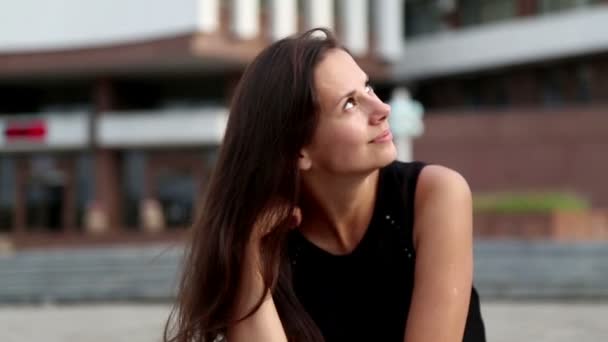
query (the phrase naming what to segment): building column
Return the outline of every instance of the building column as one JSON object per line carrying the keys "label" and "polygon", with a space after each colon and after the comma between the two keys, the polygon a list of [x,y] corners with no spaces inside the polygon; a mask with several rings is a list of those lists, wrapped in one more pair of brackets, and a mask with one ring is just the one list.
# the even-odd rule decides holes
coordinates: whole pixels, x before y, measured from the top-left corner
{"label": "building column", "polygon": [[237,38],[245,40],[254,39],[259,35],[260,27],[260,0],[232,0],[231,17],[231,26],[232,32]]}
{"label": "building column", "polygon": [[332,30],[334,29],[334,0],[304,0],[304,4],[305,30],[319,27],[323,27]]}
{"label": "building column", "polygon": [[219,28],[220,18],[220,13],[219,0],[197,0],[197,22],[199,31],[205,33],[212,33],[216,32]]}
{"label": "building column", "polygon": [[369,44],[369,21],[368,0],[340,0],[340,13],[338,13],[340,19],[339,21],[340,25],[339,30],[341,34],[341,39],[345,46],[349,49],[352,54],[359,56],[364,55],[368,52]]}
{"label": "building column", "polygon": [[374,5],[374,30],[375,52],[378,56],[386,61],[391,62],[397,61],[402,57],[404,40],[403,35],[403,29],[405,22],[404,17],[405,5],[404,0],[375,0],[371,3]]}
{"label": "building column", "polygon": [[[121,198],[120,189],[120,166],[118,158],[118,151],[113,150],[100,147],[95,140],[96,134],[92,134],[93,142],[95,165],[95,203],[97,207],[103,215],[107,224],[106,230],[119,230],[122,226],[122,217],[120,207]],[[94,104],[95,108],[94,123],[99,119],[103,112],[111,110],[115,107],[116,97],[111,82],[106,79],[102,79],[95,84],[94,95]],[[95,130],[95,123],[92,128]]]}
{"label": "building column", "polygon": [[270,36],[272,40],[278,40],[291,35],[297,32],[297,25],[298,21],[297,12],[297,0],[270,0],[270,5],[268,9],[271,19],[270,32]]}

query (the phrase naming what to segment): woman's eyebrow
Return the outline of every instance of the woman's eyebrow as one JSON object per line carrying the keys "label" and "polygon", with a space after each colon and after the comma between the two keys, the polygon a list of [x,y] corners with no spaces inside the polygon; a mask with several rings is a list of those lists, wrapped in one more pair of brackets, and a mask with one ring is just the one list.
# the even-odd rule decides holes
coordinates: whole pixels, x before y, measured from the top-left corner
{"label": "woman's eyebrow", "polygon": [[335,106],[336,106],[345,98],[353,96],[356,92],[356,90],[352,90],[350,91],[346,94],[340,97],[337,102]]}
{"label": "woman's eyebrow", "polygon": [[[334,107],[336,106],[345,98],[353,96],[356,92],[356,89],[354,89],[345,94],[339,98]],[[367,85],[369,82],[370,81],[368,76],[369,75],[365,74],[365,80],[364,84]]]}

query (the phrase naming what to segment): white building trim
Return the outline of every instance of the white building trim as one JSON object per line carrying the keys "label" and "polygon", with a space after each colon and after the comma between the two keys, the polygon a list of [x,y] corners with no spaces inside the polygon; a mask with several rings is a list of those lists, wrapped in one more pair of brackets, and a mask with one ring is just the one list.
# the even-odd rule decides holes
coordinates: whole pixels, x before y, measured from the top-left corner
{"label": "white building trim", "polygon": [[213,27],[213,23],[205,21],[213,16],[209,13],[201,18],[200,6],[207,0],[174,0],[168,1],[132,0],[100,0],[96,1],[86,0],[19,0],[17,1],[3,1],[0,11],[0,53],[71,49],[102,46],[163,38],[197,31],[203,19],[206,23],[205,29]]}
{"label": "white building trim", "polygon": [[517,19],[502,23],[489,24],[459,31],[450,31],[408,40],[406,50],[393,72],[397,79],[413,80],[511,65],[608,51],[608,7],[599,5],[555,14],[538,17]]}
{"label": "white building trim", "polygon": [[105,147],[130,147],[167,146],[214,145],[220,144],[227,124],[228,110],[222,107],[212,108],[151,111],[107,112],[100,115],[97,122],[96,140],[99,145]]}

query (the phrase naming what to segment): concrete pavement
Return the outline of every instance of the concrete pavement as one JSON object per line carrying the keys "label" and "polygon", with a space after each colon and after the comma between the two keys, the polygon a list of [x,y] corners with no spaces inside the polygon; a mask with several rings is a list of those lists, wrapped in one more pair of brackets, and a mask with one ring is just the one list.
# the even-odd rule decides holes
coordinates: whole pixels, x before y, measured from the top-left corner
{"label": "concrete pavement", "polygon": [[[160,337],[165,319],[169,312],[169,305],[157,304],[106,304],[102,305],[46,306],[0,306],[0,342],[108,342],[154,342],[161,341]],[[606,341],[608,337],[608,325],[605,320],[608,315],[608,302],[594,303],[489,302],[481,304],[487,329],[488,341],[495,342],[529,341],[542,342],[583,342]]]}

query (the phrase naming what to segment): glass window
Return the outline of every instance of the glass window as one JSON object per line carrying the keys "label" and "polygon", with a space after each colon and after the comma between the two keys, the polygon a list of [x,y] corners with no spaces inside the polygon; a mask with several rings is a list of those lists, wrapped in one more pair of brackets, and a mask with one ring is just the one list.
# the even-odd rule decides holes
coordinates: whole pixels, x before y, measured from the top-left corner
{"label": "glass window", "polygon": [[539,11],[543,13],[548,12],[556,12],[572,8],[578,7],[582,7],[600,1],[588,0],[539,0]]}
{"label": "glass window", "polygon": [[127,151],[123,154],[122,193],[124,222],[127,227],[133,229],[137,229],[139,226],[139,209],[143,195],[145,176],[146,156],[144,151]]}
{"label": "glass window", "polygon": [[459,10],[460,24],[463,26],[471,26],[476,25],[480,23],[480,11],[478,2],[474,0],[462,0],[459,6]]}
{"label": "glass window", "polygon": [[405,3],[405,33],[406,37],[412,37],[435,32],[440,30],[442,26],[441,18],[441,14],[438,9],[436,0],[412,0]]}
{"label": "glass window", "polygon": [[165,220],[167,227],[189,227],[192,222],[194,200],[196,193],[196,181],[190,170],[183,170],[163,169],[159,174],[157,182],[158,199],[162,207]]}
{"label": "glass window", "polygon": [[543,86],[542,87],[543,103],[547,106],[556,106],[562,104],[563,100],[563,95],[560,88],[559,79],[557,73],[553,69],[549,69],[541,71],[542,82]]}
{"label": "glass window", "polygon": [[491,75],[479,76],[478,85],[479,106],[493,108],[506,106],[507,102],[506,90],[504,77],[500,74],[495,74]]}
{"label": "glass window", "polygon": [[13,159],[7,156],[3,156],[0,160],[0,233],[12,231],[13,223],[14,204],[15,194],[15,165]]}
{"label": "glass window", "polygon": [[481,23],[491,22],[498,21],[510,18],[516,16],[516,1],[512,0],[485,0],[480,3],[481,14],[480,12]]}
{"label": "glass window", "polygon": [[495,22],[514,17],[517,15],[517,4],[515,0],[462,0],[460,3],[460,21],[463,26],[472,26],[484,23]]}
{"label": "glass window", "polygon": [[463,86],[465,97],[465,107],[470,108],[479,108],[482,104],[481,90],[480,83],[478,78],[470,78],[472,79],[467,79],[463,81]]}
{"label": "glass window", "polygon": [[63,223],[64,193],[66,177],[62,171],[56,164],[54,159],[49,155],[37,155],[30,158],[29,169],[29,176],[26,182],[25,188],[26,210],[26,225],[29,230],[38,231],[42,230],[59,231],[63,228]]}
{"label": "glass window", "polygon": [[544,91],[542,81],[542,72],[533,67],[533,68],[522,68],[512,70],[505,75],[505,81],[507,89],[507,95],[509,104],[515,106],[523,106],[538,105],[542,103],[544,95]]}
{"label": "glass window", "polygon": [[595,103],[608,103],[608,59],[593,59],[589,65],[590,70],[588,74],[589,80],[589,89],[591,101]]}
{"label": "glass window", "polygon": [[577,83],[577,100],[580,102],[587,103],[591,101],[591,94],[592,92],[591,87],[593,76],[593,70],[589,64],[585,63],[577,66],[576,71]]}
{"label": "glass window", "polygon": [[93,200],[95,176],[94,160],[91,153],[83,153],[77,157],[76,162],[76,208],[77,212],[76,216],[77,220],[76,226],[84,230],[84,222],[87,208]]}

